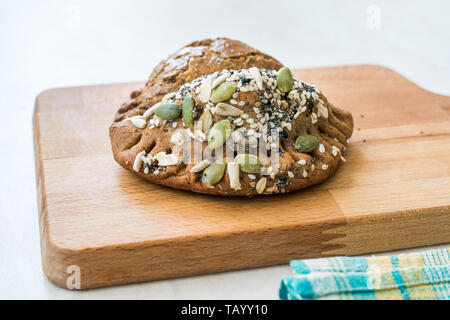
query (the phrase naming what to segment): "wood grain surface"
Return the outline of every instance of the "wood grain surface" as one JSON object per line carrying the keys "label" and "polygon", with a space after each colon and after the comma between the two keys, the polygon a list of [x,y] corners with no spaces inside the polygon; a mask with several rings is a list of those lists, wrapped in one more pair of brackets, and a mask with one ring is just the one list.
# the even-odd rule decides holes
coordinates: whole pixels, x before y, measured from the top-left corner
{"label": "wood grain surface", "polygon": [[80,266],[81,289],[285,263],[292,259],[339,255],[353,255],[450,242],[450,98],[425,91],[384,66],[356,66],[295,70],[296,77],[319,87],[331,102],[353,112],[355,130],[346,155],[347,160],[334,176],[320,185],[290,194],[238,199],[202,195],[162,187],[143,180],[126,171],[113,161],[107,130],[119,105],[128,98],[129,92],[142,86],[142,82],[46,90],[37,97],[33,122],[43,270],[49,279],[60,286],[66,287],[69,266]]}

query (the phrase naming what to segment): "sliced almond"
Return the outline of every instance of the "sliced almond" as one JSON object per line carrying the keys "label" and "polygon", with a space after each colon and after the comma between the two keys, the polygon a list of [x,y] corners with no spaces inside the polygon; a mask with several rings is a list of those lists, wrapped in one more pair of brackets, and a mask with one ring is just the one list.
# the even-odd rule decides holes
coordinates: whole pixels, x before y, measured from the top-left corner
{"label": "sliced almond", "polygon": [[209,160],[205,159],[195,165],[191,168],[190,172],[193,173],[199,172],[203,170],[210,165],[211,162]]}
{"label": "sliced almond", "polygon": [[236,162],[228,162],[227,165],[227,170],[230,182],[230,187],[236,191],[241,189],[241,186],[239,176],[239,164]]}
{"label": "sliced almond", "polygon": [[218,103],[215,108],[215,114],[226,116],[239,116],[243,114],[243,111],[240,109],[231,105],[224,103]]}
{"label": "sliced almond", "polygon": [[205,110],[195,125],[195,129],[202,131],[204,133],[205,133],[211,128],[212,124],[212,116],[210,111],[209,110]]}
{"label": "sliced almond", "polygon": [[253,67],[249,69],[249,71],[253,78],[254,78],[259,90],[262,90],[263,88],[263,82],[259,69],[255,67]]}
{"label": "sliced almond", "polygon": [[173,165],[177,164],[179,159],[178,158],[175,154],[167,154],[164,152],[160,152],[153,157],[153,159],[158,161],[158,165],[161,166],[166,166]]}
{"label": "sliced almond", "polygon": [[199,100],[204,103],[208,102],[211,94],[212,86],[213,81],[215,77],[214,75],[211,75],[209,76],[203,80],[200,86],[200,91],[198,95]]}

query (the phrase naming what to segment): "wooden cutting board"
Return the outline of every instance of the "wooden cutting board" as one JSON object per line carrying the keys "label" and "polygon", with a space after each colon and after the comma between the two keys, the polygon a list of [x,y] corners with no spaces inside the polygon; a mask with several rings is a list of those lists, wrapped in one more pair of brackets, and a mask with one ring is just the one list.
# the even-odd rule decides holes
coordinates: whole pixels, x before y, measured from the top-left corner
{"label": "wooden cutting board", "polygon": [[289,194],[243,199],[208,196],[161,187],[143,180],[126,171],[113,161],[107,129],[119,105],[128,98],[129,92],[143,86],[142,82],[46,90],[37,97],[34,118],[34,135],[43,269],[48,278],[59,286],[66,287],[69,276],[80,275],[81,289],[285,263],[292,259],[339,255],[352,255],[450,242],[450,98],[425,91],[391,70],[377,66],[352,66],[296,70],[295,77],[314,84],[324,91],[330,101],[352,112],[355,120],[355,130],[346,155],[347,161],[332,178],[318,186]]}

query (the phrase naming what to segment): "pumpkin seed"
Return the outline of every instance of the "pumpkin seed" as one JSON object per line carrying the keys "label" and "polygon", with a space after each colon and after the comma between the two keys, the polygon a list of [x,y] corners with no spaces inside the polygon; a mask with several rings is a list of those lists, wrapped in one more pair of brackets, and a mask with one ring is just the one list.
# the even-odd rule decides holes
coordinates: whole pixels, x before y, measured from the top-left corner
{"label": "pumpkin seed", "polygon": [[234,82],[224,82],[213,90],[212,92],[209,100],[214,103],[218,103],[230,99],[235,92],[237,88],[237,84]]}
{"label": "pumpkin seed", "polygon": [[285,67],[284,67],[279,70],[276,78],[278,87],[280,91],[284,92],[288,92],[292,89],[293,85],[293,79],[292,74],[289,68]]}
{"label": "pumpkin seed", "polygon": [[181,112],[181,108],[178,104],[174,103],[164,103],[166,104],[162,104],[158,105],[154,111],[154,112],[158,117],[164,120],[173,120],[179,117],[179,116]]}
{"label": "pumpkin seed", "polygon": [[234,160],[239,164],[240,168],[243,172],[250,173],[260,173],[263,167],[263,164],[258,157],[252,154],[240,154],[236,156]]}
{"label": "pumpkin seed", "polygon": [[231,123],[227,120],[222,120],[215,123],[210,130],[208,136],[208,147],[213,150],[223,146],[223,145],[231,134]]}
{"label": "pumpkin seed", "polygon": [[194,100],[188,93],[184,99],[182,107],[182,116],[184,123],[187,127],[191,127],[193,124],[193,114],[194,104]]}
{"label": "pumpkin seed", "polygon": [[218,163],[217,162],[210,164],[203,172],[202,177],[202,181],[205,182],[210,185],[214,185],[219,182],[222,178],[224,174],[226,166],[226,164],[224,163]]}
{"label": "pumpkin seed", "polygon": [[305,134],[305,135],[298,136],[295,142],[295,148],[297,152],[301,152],[304,153],[310,152],[316,149],[318,145],[318,138],[312,135]]}

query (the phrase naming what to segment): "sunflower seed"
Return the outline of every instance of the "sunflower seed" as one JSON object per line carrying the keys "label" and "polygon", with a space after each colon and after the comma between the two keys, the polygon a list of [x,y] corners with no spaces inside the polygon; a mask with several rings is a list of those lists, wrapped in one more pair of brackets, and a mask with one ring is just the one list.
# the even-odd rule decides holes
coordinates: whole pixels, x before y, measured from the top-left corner
{"label": "sunflower seed", "polygon": [[323,104],[319,103],[318,106],[318,115],[326,119],[328,118],[328,110]]}
{"label": "sunflower seed", "polygon": [[267,178],[263,177],[257,182],[256,186],[256,190],[258,194],[262,194],[263,193],[265,188],[266,188],[267,180]]}
{"label": "sunflower seed", "polygon": [[177,156],[174,154],[166,154],[165,152],[161,152],[157,154],[153,157],[153,158],[158,161],[158,165],[161,166],[166,166],[173,165],[177,164],[179,160]]}
{"label": "sunflower seed", "polygon": [[224,74],[220,76],[213,81],[211,87],[213,89],[220,85],[221,84],[226,81],[226,80],[229,76],[229,74]]}
{"label": "sunflower seed", "polygon": [[209,160],[205,159],[195,165],[191,168],[190,172],[193,173],[199,172],[203,170],[210,165],[211,162]]}
{"label": "sunflower seed", "polygon": [[198,95],[198,97],[200,100],[200,101],[205,103],[208,102],[211,95],[212,88],[212,84],[215,77],[214,75],[211,75],[202,81],[202,82],[200,86],[200,91]]}
{"label": "sunflower seed", "polygon": [[262,85],[263,80],[262,79],[261,74],[258,68],[254,67],[253,67],[249,69],[249,73],[251,74],[255,81],[259,90],[262,90],[263,88],[263,83]]}
{"label": "sunflower seed", "polygon": [[147,120],[154,112],[154,110],[162,103],[158,102],[160,103],[157,103],[151,107],[146,110],[143,115],[143,118]]}
{"label": "sunflower seed", "polygon": [[211,128],[212,124],[212,116],[210,111],[209,110],[205,110],[202,114],[199,119],[195,125],[195,129],[199,130],[205,133]]}
{"label": "sunflower seed", "polygon": [[239,116],[243,114],[243,111],[240,109],[228,104],[224,103],[218,103],[215,108],[215,113],[219,115],[228,116]]}

